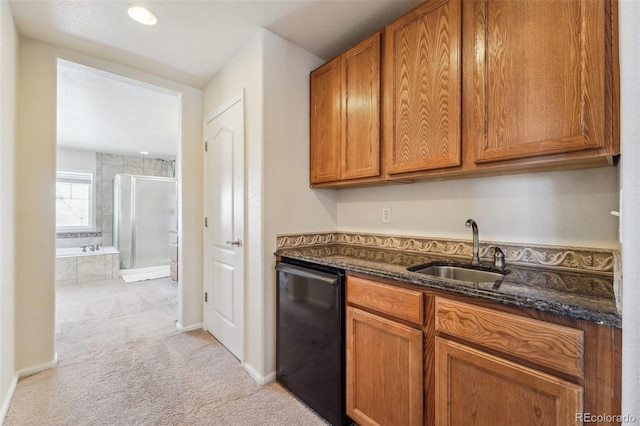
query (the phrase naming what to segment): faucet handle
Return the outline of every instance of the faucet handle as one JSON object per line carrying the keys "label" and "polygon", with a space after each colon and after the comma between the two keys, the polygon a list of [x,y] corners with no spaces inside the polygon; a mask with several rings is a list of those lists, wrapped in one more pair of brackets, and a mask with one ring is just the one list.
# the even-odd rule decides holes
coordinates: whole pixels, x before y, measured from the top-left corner
{"label": "faucet handle", "polygon": [[494,267],[502,270],[503,269],[505,268],[505,255],[503,251],[498,247],[497,246],[493,246],[494,250]]}

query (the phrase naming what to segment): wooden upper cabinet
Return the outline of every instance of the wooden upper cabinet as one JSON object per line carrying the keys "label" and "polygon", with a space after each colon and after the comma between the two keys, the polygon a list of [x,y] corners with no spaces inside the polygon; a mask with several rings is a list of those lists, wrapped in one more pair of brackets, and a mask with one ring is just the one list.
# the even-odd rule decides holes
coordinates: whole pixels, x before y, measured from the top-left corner
{"label": "wooden upper cabinet", "polygon": [[610,165],[619,152],[619,85],[617,0],[522,0],[427,0],[367,39],[311,73],[311,186],[334,187],[419,178],[437,178],[523,171]]}
{"label": "wooden upper cabinet", "polygon": [[349,179],[376,176],[380,176],[380,33],[377,33],[345,52],[343,60],[343,72],[344,80],[342,97],[344,109],[343,132],[343,140],[341,154],[341,179]]}
{"label": "wooden upper cabinet", "polygon": [[380,33],[376,33],[311,73],[311,88],[310,181],[311,185],[380,176]]}
{"label": "wooden upper cabinet", "polygon": [[342,104],[341,100],[342,86],[342,63],[340,56],[313,71],[310,76],[310,184],[334,181],[339,179],[340,171],[340,145],[342,125]]}
{"label": "wooden upper cabinet", "polygon": [[606,84],[607,43],[606,18],[610,6],[608,1],[577,0],[567,1],[509,1],[476,1],[473,5],[473,59],[473,99],[470,135],[475,147],[475,162],[480,163],[603,148],[611,141],[604,122],[611,119],[611,102],[606,101],[610,93],[610,81]]}
{"label": "wooden upper cabinet", "polygon": [[460,56],[461,34],[461,3],[457,0],[432,0],[427,2],[385,27],[385,55],[384,84],[385,100],[384,113],[387,173],[390,175],[456,166],[461,163],[461,75]]}

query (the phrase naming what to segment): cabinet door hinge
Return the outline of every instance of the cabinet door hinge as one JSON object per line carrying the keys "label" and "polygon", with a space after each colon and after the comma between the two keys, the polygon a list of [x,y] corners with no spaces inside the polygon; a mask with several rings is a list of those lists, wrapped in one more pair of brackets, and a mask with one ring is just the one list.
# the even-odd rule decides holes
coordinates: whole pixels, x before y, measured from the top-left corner
{"label": "cabinet door hinge", "polygon": [[208,294],[209,293],[205,292],[204,297],[204,301],[207,302],[208,302]]}

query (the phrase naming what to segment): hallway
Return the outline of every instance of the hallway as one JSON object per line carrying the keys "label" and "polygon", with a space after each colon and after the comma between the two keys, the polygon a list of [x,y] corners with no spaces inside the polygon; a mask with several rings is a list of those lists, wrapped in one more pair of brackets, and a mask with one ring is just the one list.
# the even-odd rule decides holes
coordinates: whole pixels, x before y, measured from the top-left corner
{"label": "hallway", "polygon": [[166,278],[126,284],[121,279],[57,287],[57,309],[56,336],[59,367],[20,379],[5,422],[7,426],[43,425],[221,425],[324,424],[318,417],[276,383],[260,386],[256,385],[233,356],[209,334],[201,330],[179,334],[174,327],[177,305],[177,284]]}

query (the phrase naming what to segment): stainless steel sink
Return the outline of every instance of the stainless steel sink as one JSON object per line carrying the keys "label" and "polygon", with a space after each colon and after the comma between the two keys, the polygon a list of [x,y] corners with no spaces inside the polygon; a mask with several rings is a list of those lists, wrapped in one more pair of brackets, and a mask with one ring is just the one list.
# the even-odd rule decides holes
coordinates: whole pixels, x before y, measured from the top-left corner
{"label": "stainless steel sink", "polygon": [[418,273],[438,277],[474,283],[497,283],[501,282],[509,270],[502,271],[486,267],[480,267],[473,265],[469,265],[469,267],[436,262],[427,264],[419,265],[408,268],[408,270]]}

